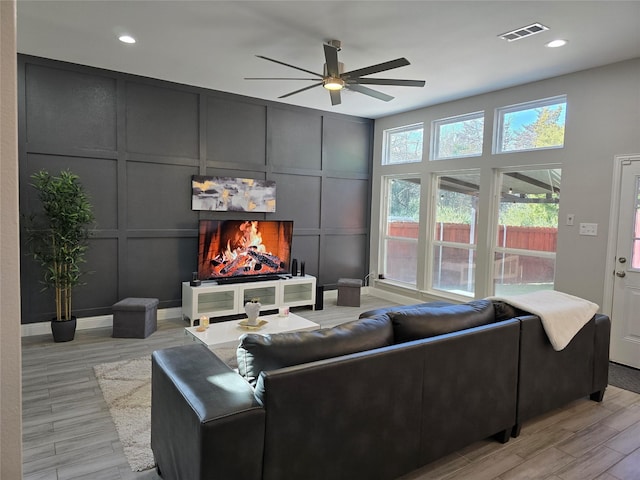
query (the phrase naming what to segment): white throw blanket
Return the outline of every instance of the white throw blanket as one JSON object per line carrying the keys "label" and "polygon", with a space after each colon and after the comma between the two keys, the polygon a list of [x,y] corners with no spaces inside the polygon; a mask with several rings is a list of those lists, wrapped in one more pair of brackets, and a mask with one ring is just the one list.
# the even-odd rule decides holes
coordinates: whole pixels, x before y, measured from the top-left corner
{"label": "white throw blanket", "polygon": [[564,349],[578,332],[594,315],[599,309],[598,305],[590,301],[561,292],[550,290],[545,290],[520,295],[488,297],[489,299],[501,301],[520,309],[539,316],[546,333],[553,347],[557,351]]}

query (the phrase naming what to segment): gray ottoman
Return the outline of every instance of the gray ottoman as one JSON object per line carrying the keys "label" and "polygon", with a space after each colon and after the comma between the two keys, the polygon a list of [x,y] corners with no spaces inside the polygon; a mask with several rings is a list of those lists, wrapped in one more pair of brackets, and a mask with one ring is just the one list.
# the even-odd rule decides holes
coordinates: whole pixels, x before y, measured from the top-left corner
{"label": "gray ottoman", "polygon": [[362,280],[356,279],[342,278],[338,280],[338,287],[337,306],[351,306],[360,307],[360,291],[362,284]]}
{"label": "gray ottoman", "polygon": [[145,338],[157,330],[157,307],[160,300],[153,298],[126,298],[113,305],[113,331],[112,336],[118,338]]}

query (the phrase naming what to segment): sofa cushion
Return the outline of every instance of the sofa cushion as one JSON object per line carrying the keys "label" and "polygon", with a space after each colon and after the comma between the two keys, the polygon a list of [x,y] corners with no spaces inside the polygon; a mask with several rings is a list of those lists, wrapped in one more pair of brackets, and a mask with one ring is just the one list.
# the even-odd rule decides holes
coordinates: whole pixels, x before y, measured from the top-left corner
{"label": "sofa cushion", "polygon": [[395,344],[444,334],[495,322],[495,314],[493,304],[487,300],[477,300],[463,304],[442,306],[422,305],[412,309],[405,308],[401,310],[389,312],[387,315],[391,320],[393,327]]}
{"label": "sofa cushion", "polygon": [[385,317],[360,319],[342,324],[332,328],[313,331],[292,332],[268,335],[252,334],[246,334],[241,337],[237,350],[238,372],[254,386],[261,371],[271,370],[363,351],[390,345],[393,343],[393,332],[390,320]]}
{"label": "sofa cushion", "polygon": [[495,314],[495,320],[496,322],[513,318],[525,315],[529,315],[529,313],[517,308],[502,301],[496,300],[492,300],[494,308]]}

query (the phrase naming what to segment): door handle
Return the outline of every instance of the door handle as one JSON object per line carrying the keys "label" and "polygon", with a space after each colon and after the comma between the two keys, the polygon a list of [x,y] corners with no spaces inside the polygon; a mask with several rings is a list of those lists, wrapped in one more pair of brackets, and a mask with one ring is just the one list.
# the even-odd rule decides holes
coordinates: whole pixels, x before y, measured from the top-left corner
{"label": "door handle", "polygon": [[615,273],[618,277],[622,278],[626,276],[626,272],[624,271],[618,271]]}

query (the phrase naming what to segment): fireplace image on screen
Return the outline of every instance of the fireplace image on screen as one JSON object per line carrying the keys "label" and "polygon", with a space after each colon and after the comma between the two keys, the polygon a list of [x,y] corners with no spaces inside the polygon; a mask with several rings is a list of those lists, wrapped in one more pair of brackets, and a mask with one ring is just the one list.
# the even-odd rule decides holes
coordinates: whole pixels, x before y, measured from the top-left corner
{"label": "fireplace image on screen", "polygon": [[248,280],[269,279],[289,272],[293,226],[293,221],[284,221],[266,220],[262,221],[200,220],[199,225],[198,268],[198,278],[203,281],[214,280],[225,282]]}

